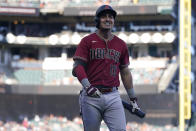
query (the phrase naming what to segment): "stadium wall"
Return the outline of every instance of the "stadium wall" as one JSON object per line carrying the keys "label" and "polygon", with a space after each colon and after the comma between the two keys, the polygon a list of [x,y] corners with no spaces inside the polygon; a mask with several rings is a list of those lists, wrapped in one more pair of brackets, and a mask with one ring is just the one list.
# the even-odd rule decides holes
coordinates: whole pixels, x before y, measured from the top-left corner
{"label": "stadium wall", "polygon": [[[81,91],[81,86],[79,85],[68,85],[52,86],[34,85],[0,85],[0,93],[17,94],[29,94],[46,95],[65,95],[79,94],[80,89]],[[135,92],[138,94],[155,94],[159,93],[157,84],[143,84],[139,85],[134,85],[135,89]],[[126,94],[126,92],[125,88],[121,85],[120,86],[118,89],[121,94]]]}
{"label": "stadium wall", "polygon": [[[33,119],[33,117],[37,114],[41,116],[45,115],[49,115],[52,114],[58,116],[66,116],[67,118],[71,120],[79,115],[80,117],[79,112],[78,95],[42,95],[8,94],[0,94],[0,119],[5,121],[8,120],[13,120],[22,121],[22,117],[23,119],[27,115],[29,119]],[[127,121],[131,122],[135,121],[141,123],[145,122],[153,124],[160,125],[170,124],[177,125],[178,123],[178,94],[172,94],[151,94],[139,95],[138,98],[138,102],[141,108],[145,113],[146,111],[146,116],[143,120],[133,115],[126,111],[126,115]],[[128,99],[126,95],[121,95],[121,98],[127,101],[128,101]]]}

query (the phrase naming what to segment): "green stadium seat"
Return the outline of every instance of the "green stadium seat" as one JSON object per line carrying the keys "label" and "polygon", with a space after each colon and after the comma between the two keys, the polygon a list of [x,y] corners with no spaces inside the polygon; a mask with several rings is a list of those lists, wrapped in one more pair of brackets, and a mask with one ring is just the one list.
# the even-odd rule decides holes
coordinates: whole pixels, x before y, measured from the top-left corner
{"label": "green stadium seat", "polygon": [[42,83],[42,74],[41,70],[33,70],[19,69],[20,70],[16,70],[14,73],[15,78],[18,80],[18,83],[24,85],[24,84],[27,85],[41,85]]}

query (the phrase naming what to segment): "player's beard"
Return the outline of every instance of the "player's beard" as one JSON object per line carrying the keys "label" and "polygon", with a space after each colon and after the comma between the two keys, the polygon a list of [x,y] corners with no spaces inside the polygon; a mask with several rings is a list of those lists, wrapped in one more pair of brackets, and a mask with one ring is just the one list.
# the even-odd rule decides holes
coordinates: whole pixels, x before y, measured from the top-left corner
{"label": "player's beard", "polygon": [[111,31],[113,27],[114,24],[111,22],[110,21],[108,26],[106,22],[102,22],[100,28],[100,30],[105,31],[103,32],[110,31]]}
{"label": "player's beard", "polygon": [[111,32],[113,27],[107,28],[101,27],[100,30],[101,32],[108,33],[106,32]]}
{"label": "player's beard", "polygon": [[99,29],[103,32],[108,32],[112,30],[112,28],[101,28]]}

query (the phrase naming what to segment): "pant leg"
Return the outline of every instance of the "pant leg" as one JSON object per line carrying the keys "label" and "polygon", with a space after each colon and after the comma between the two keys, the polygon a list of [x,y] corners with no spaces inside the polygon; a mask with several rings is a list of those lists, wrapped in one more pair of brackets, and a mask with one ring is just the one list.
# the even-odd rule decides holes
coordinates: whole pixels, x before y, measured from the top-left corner
{"label": "pant leg", "polygon": [[104,114],[104,118],[103,118],[110,131],[126,131],[126,121],[124,109],[122,103],[119,92],[118,91],[114,91],[116,92],[113,92],[107,95],[106,93],[105,98],[105,100],[107,104],[105,110]]}
{"label": "pant leg", "polygon": [[100,126],[102,119],[100,108],[99,106],[100,102],[100,98],[95,98],[87,96],[85,91],[83,91],[80,96],[80,104],[82,116],[83,123],[84,129],[84,131],[98,131],[100,130]]}

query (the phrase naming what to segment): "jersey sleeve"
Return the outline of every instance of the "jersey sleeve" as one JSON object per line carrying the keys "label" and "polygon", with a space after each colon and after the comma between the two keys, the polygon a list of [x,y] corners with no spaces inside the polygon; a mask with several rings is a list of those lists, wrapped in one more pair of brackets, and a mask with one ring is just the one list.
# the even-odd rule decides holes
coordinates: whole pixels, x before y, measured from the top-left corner
{"label": "jersey sleeve", "polygon": [[89,53],[87,43],[85,39],[83,38],[80,42],[73,57],[73,60],[79,59],[80,60],[84,60],[82,61],[88,62]]}
{"label": "jersey sleeve", "polygon": [[129,52],[128,48],[124,42],[124,47],[120,57],[120,69],[125,68],[123,67],[128,67],[129,63],[130,65],[129,58]]}

